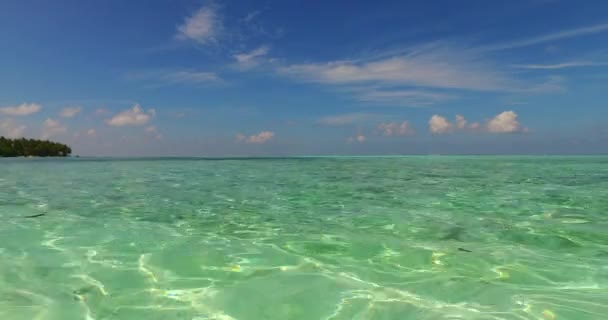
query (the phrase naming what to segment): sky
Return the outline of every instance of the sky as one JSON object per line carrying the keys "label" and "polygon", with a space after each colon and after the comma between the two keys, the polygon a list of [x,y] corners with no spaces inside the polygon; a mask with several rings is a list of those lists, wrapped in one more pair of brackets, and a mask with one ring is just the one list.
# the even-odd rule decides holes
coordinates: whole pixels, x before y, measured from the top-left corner
{"label": "sky", "polygon": [[50,139],[71,145],[74,154],[93,156],[247,156],[450,154],[608,154],[608,1],[522,0],[500,1],[384,1],[248,0],[230,1],[168,0],[125,1],[37,0],[2,0],[0,10],[0,136]]}

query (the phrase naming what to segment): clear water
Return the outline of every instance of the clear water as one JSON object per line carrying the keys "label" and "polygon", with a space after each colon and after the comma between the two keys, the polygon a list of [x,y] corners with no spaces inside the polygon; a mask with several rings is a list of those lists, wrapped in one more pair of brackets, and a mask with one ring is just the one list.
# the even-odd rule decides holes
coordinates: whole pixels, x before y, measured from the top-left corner
{"label": "clear water", "polygon": [[546,319],[608,319],[608,157],[438,157],[219,160],[44,160],[34,159],[0,160],[0,319],[136,319],[266,319]]}

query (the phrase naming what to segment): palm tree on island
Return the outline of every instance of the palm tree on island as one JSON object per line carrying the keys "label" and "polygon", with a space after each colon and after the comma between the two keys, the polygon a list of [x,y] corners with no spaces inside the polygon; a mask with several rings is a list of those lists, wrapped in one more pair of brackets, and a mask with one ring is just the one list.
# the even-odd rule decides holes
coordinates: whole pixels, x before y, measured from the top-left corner
{"label": "palm tree on island", "polygon": [[70,155],[72,151],[70,147],[64,144],[47,140],[28,139],[24,138],[14,139],[6,138],[0,135],[0,157],[65,157]]}

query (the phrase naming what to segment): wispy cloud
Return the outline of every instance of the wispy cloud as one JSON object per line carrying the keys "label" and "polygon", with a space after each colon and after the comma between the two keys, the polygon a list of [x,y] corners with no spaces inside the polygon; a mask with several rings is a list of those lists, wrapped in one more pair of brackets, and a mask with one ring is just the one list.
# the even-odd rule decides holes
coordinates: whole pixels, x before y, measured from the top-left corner
{"label": "wispy cloud", "polygon": [[81,107],[67,107],[62,109],[59,115],[62,117],[67,118],[71,118],[75,116],[79,113],[81,112]]}
{"label": "wispy cloud", "polygon": [[172,83],[199,83],[216,82],[221,80],[215,73],[211,72],[198,71],[190,70],[183,70],[181,71],[170,72],[162,75],[161,80]]}
{"label": "wispy cloud", "polygon": [[383,116],[381,115],[370,113],[359,113],[349,113],[329,116],[323,117],[318,120],[318,123],[325,125],[332,126],[343,126],[348,125],[359,124],[374,121],[376,121]]}
{"label": "wispy cloud", "polygon": [[249,22],[256,18],[256,17],[262,13],[262,11],[260,10],[256,10],[247,14],[242,20],[245,22]]}
{"label": "wispy cloud", "polygon": [[591,62],[581,61],[573,61],[571,62],[567,62],[555,64],[537,64],[517,65],[514,66],[518,68],[528,69],[551,70],[570,68],[583,67],[606,66],[608,66],[608,63]]}
{"label": "wispy cloud", "polygon": [[270,50],[268,46],[261,46],[249,52],[237,54],[233,56],[236,61],[238,66],[245,69],[251,68],[256,66],[263,62],[262,57],[266,56]]}
{"label": "wispy cloud", "polygon": [[144,129],[144,131],[148,134],[153,135],[156,140],[161,140],[163,137],[164,136],[160,133],[159,132],[156,126],[149,126]]}
{"label": "wispy cloud", "polygon": [[129,80],[139,81],[143,81],[151,83],[153,87],[182,84],[195,85],[218,83],[224,82],[216,73],[207,71],[195,70],[149,70],[147,71],[137,71],[126,74],[126,78]]}
{"label": "wispy cloud", "polygon": [[42,109],[41,105],[34,103],[23,103],[23,104],[16,106],[12,106],[0,107],[0,113],[2,114],[14,116],[25,116],[33,114],[38,112]]}
{"label": "wispy cloud", "polygon": [[47,118],[44,122],[42,126],[42,131],[41,138],[43,139],[47,139],[57,135],[66,133],[68,129],[67,128],[67,127],[63,125],[59,122],[53,119],[49,118]]}
{"label": "wispy cloud", "polygon": [[447,94],[422,90],[408,89],[399,89],[395,90],[389,89],[376,89],[369,87],[360,88],[361,93],[357,96],[360,101],[379,103],[400,106],[426,106],[449,100],[454,98],[454,95]]}
{"label": "wispy cloud", "polygon": [[0,136],[11,138],[20,138],[24,136],[25,131],[27,127],[14,121],[13,119],[0,119]]}
{"label": "wispy cloud", "polygon": [[437,46],[429,46],[429,47],[413,50],[408,54],[370,61],[333,61],[321,63],[295,64],[279,68],[279,73],[306,81],[339,85],[370,83],[389,85],[403,85],[419,87],[449,89],[460,89],[482,91],[493,91],[509,89],[515,85],[515,81],[491,66],[489,62],[482,61],[480,57],[473,52],[462,49]]}
{"label": "wispy cloud", "polygon": [[119,127],[124,126],[139,126],[147,124],[156,114],[155,110],[151,109],[144,111],[139,104],[135,104],[131,109],[125,110],[117,114],[105,122],[111,126],[115,126]]}
{"label": "wispy cloud", "polygon": [[186,17],[183,23],[177,27],[177,31],[176,38],[182,40],[190,40],[202,45],[206,45],[212,43],[217,43],[219,37],[222,31],[222,18],[218,11],[218,8],[214,5],[208,5],[200,8],[190,16]]}
{"label": "wispy cloud", "polygon": [[542,44],[553,41],[583,36],[608,31],[608,23],[604,23],[595,25],[560,31],[544,35],[518,40],[486,46],[483,47],[484,50],[492,51],[499,50],[513,49]]}
{"label": "wispy cloud", "polygon": [[458,129],[462,129],[466,128],[467,122],[467,121],[464,116],[460,115],[457,115],[455,116],[456,120],[456,126]]}
{"label": "wispy cloud", "polygon": [[566,91],[565,87],[566,79],[562,76],[549,76],[544,82],[537,84],[532,85],[528,87],[517,90],[517,92],[534,94],[537,93],[558,93]]}
{"label": "wispy cloud", "polygon": [[104,116],[109,114],[110,112],[110,111],[104,108],[100,108],[96,109],[94,113],[96,117],[97,116]]}
{"label": "wispy cloud", "polygon": [[377,129],[381,131],[383,135],[388,136],[399,136],[412,135],[416,132],[408,121],[404,121],[400,123],[396,122],[390,122],[382,123],[377,126]]}
{"label": "wispy cloud", "polygon": [[[361,101],[402,106],[422,106],[442,102],[455,96],[451,94],[444,94],[446,90],[541,93],[558,92],[563,91],[563,80],[552,79],[539,83],[530,78],[520,77],[508,70],[504,62],[499,62],[492,51],[518,48],[608,31],[608,23],[561,31],[524,39],[484,46],[457,45],[452,42],[439,42],[377,53],[373,56],[355,60],[351,59],[291,64],[277,68],[279,74],[303,81],[328,85],[354,92],[356,98]],[[551,65],[521,65],[516,67],[531,69],[560,69],[573,67],[596,66],[601,64],[577,61]]]}
{"label": "wispy cloud", "polygon": [[377,55],[368,59],[346,60],[286,65],[276,69],[279,74],[302,81],[327,85],[353,94],[357,100],[379,104],[401,106],[424,106],[439,103],[456,97],[453,91],[514,92],[528,88],[533,85],[516,78],[478,50],[446,43],[435,43]]}
{"label": "wispy cloud", "polygon": [[348,143],[364,143],[367,139],[365,135],[361,133],[360,133],[353,137],[349,137],[347,140]]}
{"label": "wispy cloud", "polygon": [[261,144],[266,142],[274,138],[275,134],[274,132],[270,131],[262,131],[260,133],[248,136],[246,136],[242,134],[237,134],[236,139],[240,142],[252,143],[257,144]]}

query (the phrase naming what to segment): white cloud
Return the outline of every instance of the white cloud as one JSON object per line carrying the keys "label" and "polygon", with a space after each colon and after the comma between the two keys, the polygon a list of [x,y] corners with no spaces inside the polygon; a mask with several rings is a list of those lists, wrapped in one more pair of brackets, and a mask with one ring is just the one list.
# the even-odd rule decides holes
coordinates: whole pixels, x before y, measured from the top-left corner
{"label": "white cloud", "polygon": [[577,61],[567,62],[556,64],[544,64],[546,65],[539,64],[517,65],[514,67],[528,69],[549,70],[553,70],[569,68],[578,67],[583,67],[604,66],[608,66],[608,63],[591,62]]}
{"label": "white cloud", "polygon": [[430,119],[428,123],[429,125],[429,131],[434,134],[442,134],[450,132],[452,129],[452,124],[445,118],[439,115],[433,115]]}
{"label": "white cloud", "polygon": [[246,136],[241,134],[237,134],[236,139],[237,137],[237,141],[250,143],[254,143],[259,144],[264,143],[270,140],[275,136],[274,132],[270,131],[262,131],[262,132],[250,136]]}
{"label": "white cloud", "polygon": [[[600,24],[586,27],[567,30],[531,38],[486,46],[457,46],[452,43],[440,42],[382,53],[375,56],[354,60],[346,60],[323,61],[308,63],[299,63],[283,66],[276,70],[280,74],[305,81],[347,88],[354,92],[360,100],[387,104],[419,106],[435,103],[450,98],[437,92],[428,91],[428,89],[452,89],[478,91],[490,91],[543,93],[563,91],[563,87],[551,79],[546,83],[535,84],[532,80],[519,77],[505,69],[504,63],[496,62],[491,51],[517,48],[608,31],[608,24]],[[532,69],[556,69],[597,65],[586,62],[575,62],[552,65],[525,65],[520,67]],[[424,92],[419,88],[427,88]]]}
{"label": "white cloud", "polygon": [[279,73],[308,81],[338,85],[348,85],[370,83],[395,86],[400,85],[433,88],[487,91],[513,90],[517,85],[517,81],[498,71],[488,62],[482,60],[478,52],[474,50],[442,45],[429,45],[424,47],[412,48],[406,53],[377,59],[358,61],[333,61],[321,63],[295,64],[277,69]]}
{"label": "white cloud", "polygon": [[79,113],[80,113],[81,109],[81,107],[67,107],[63,109],[62,109],[60,113],[61,118],[62,117],[69,118],[73,117]]}
{"label": "white cloud", "polygon": [[147,71],[141,71],[126,73],[126,78],[130,80],[151,82],[153,86],[159,86],[179,84],[192,84],[194,85],[201,84],[222,82],[222,80],[216,73],[212,72],[196,70],[149,70]]}
{"label": "white cloud", "polygon": [[39,112],[42,108],[41,105],[33,103],[23,103],[23,104],[16,106],[14,106],[0,107],[0,113],[13,116],[24,116]]}
{"label": "white cloud", "polygon": [[96,109],[95,114],[97,116],[103,116],[109,114],[110,112],[109,110],[102,108],[98,108],[100,109]]}
{"label": "white cloud", "polygon": [[391,122],[383,123],[379,124],[377,128],[386,136],[401,136],[414,134],[415,130],[411,126],[408,121],[405,121],[401,123],[395,122]]}
{"label": "white cloud", "polygon": [[458,129],[462,129],[466,128],[467,122],[467,121],[464,116],[460,115],[457,115],[455,116],[456,120],[456,126]]}
{"label": "white cloud", "polygon": [[478,122],[468,123],[465,117],[461,115],[456,115],[456,119],[455,124],[450,123],[445,117],[438,115],[433,115],[429,121],[429,131],[434,134],[443,134],[452,132],[456,129],[480,132],[497,133],[529,132],[527,128],[522,128],[518,120],[518,115],[512,111],[504,111],[486,122],[487,123],[483,126]]}
{"label": "white cloud", "polygon": [[3,119],[5,120],[0,120],[0,136],[3,136],[9,138],[20,138],[24,136],[24,134],[26,127],[27,126],[16,123],[13,119]]}
{"label": "white cloud", "polygon": [[50,118],[47,118],[44,122],[42,128],[42,136],[41,134],[42,139],[47,139],[56,135],[66,133],[67,131],[67,127],[63,126],[62,124],[55,120]]}
{"label": "white cloud", "polygon": [[89,136],[96,136],[96,130],[94,129],[89,129],[86,134]]}
{"label": "white cloud", "polygon": [[150,121],[154,117],[156,113],[154,109],[149,109],[148,111],[144,111],[139,104],[135,104],[132,108],[121,112],[106,121],[107,124],[113,126],[127,126],[132,125],[137,126],[144,125]]}
{"label": "white cloud", "polygon": [[544,48],[544,50],[545,52],[553,54],[553,53],[557,53],[559,51],[559,47],[555,45],[549,45]]}
{"label": "white cloud", "polygon": [[[279,74],[303,81],[328,85],[351,93],[360,101],[389,105],[410,106],[425,106],[445,101],[456,97],[452,93],[457,90],[496,92],[509,92],[542,93],[559,92],[563,90],[563,78],[559,84],[553,77],[543,83],[539,80],[520,76],[508,70],[508,66],[504,62],[496,61],[496,56],[489,52],[488,47],[459,46],[449,42],[438,42],[430,44],[401,49],[359,59],[326,61],[285,65],[276,69]],[[559,68],[575,66],[572,64],[546,67],[548,68]],[[542,68],[542,66],[529,65],[523,67]]]}
{"label": "white cloud", "polygon": [[364,143],[366,140],[366,136],[362,134],[358,134],[354,137],[349,137],[347,140],[348,143],[353,143],[355,142],[360,143]]}
{"label": "white cloud", "polygon": [[185,19],[183,23],[177,27],[177,38],[183,40],[190,40],[203,45],[211,43],[216,43],[221,32],[222,28],[222,24],[221,17],[218,12],[216,7],[212,5],[204,6],[199,9],[193,14]]}
{"label": "white cloud", "polygon": [[478,122],[474,122],[469,124],[465,117],[461,115],[456,115],[455,118],[455,125],[456,129],[461,130],[466,130],[475,131],[479,129],[480,128],[480,124]]}
{"label": "white cloud", "polygon": [[154,126],[149,126],[145,128],[145,132],[152,133],[157,132],[157,128]]}
{"label": "white cloud", "polygon": [[248,53],[243,53],[237,54],[233,56],[237,62],[238,66],[242,68],[251,68],[259,65],[262,61],[261,57],[263,57],[267,55],[269,51],[269,46],[261,46]]}
{"label": "white cloud", "polygon": [[212,72],[196,71],[192,70],[182,70],[180,71],[169,72],[161,75],[161,80],[166,82],[173,83],[199,83],[216,82],[221,80],[216,73]]}
{"label": "white cloud", "polygon": [[504,111],[488,121],[487,126],[487,130],[492,133],[509,133],[518,132],[522,130],[518,121],[518,116],[515,112],[511,111]]}
{"label": "white cloud", "polygon": [[245,16],[242,20],[245,22],[249,22],[251,21],[260,14],[263,12],[260,10],[256,10],[252,12],[251,12]]}
{"label": "white cloud", "polygon": [[529,93],[551,93],[564,92],[565,88],[564,86],[566,82],[565,78],[561,76],[549,76],[545,82],[525,88],[521,89],[520,92]]}
{"label": "white cloud", "polygon": [[553,41],[571,38],[608,31],[608,25],[607,23],[561,31],[540,36],[510,42],[487,46],[482,49],[487,50],[499,50],[512,49],[536,45]]}
{"label": "white cloud", "polygon": [[362,93],[357,97],[361,101],[373,102],[403,106],[424,106],[448,100],[453,98],[453,96],[441,93],[419,90],[406,89],[402,90],[381,90],[366,87],[357,89]]}
{"label": "white cloud", "polygon": [[343,114],[323,117],[317,121],[321,124],[332,126],[341,126],[367,122],[371,121],[380,117],[380,115],[368,113],[346,113],[348,114]]}

